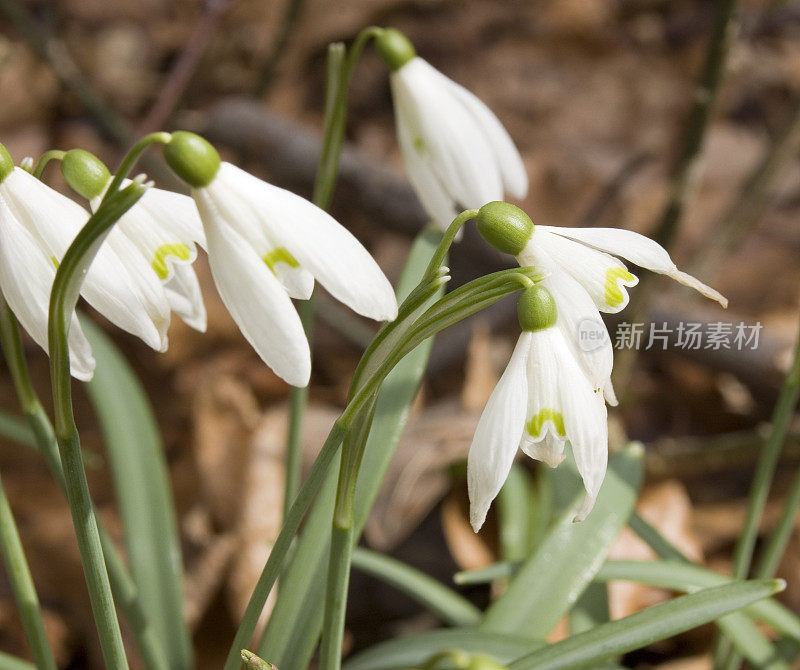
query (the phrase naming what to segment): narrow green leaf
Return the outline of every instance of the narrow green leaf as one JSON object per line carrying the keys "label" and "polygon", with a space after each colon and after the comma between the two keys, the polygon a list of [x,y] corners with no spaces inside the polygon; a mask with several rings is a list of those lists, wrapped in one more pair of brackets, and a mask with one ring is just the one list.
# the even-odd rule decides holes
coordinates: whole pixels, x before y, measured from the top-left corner
{"label": "narrow green leaf", "polygon": [[453,578],[454,583],[460,585],[473,585],[484,584],[499,579],[506,579],[512,577],[519,569],[522,563],[521,561],[500,561],[483,568],[472,570],[461,571],[455,574]]}
{"label": "narrow green leaf", "polygon": [[780,579],[735,583],[707,589],[660,604],[629,616],[603,625],[544,648],[522,657],[509,665],[509,670],[573,670],[581,668],[594,667],[601,662],[712,621],[780,591],[786,586]]}
{"label": "narrow green leaf", "polygon": [[172,668],[176,670],[189,670],[192,666],[191,638],[182,614],[182,577],[181,552],[162,441],[147,396],[129,365],[108,337],[88,319],[82,319],[82,327],[92,346],[97,365],[93,380],[86,387],[103,431],[124,529],[131,570],[145,614],[150,617]]}
{"label": "narrow green leaf", "polygon": [[607,585],[592,581],[569,612],[569,626],[570,634],[574,635],[589,630],[610,620],[608,593]]}
{"label": "narrow green leaf", "polygon": [[[338,469],[332,469],[306,521],[295,558],[282,575],[278,597],[258,648],[259,656],[268,659],[282,670],[300,670],[308,665],[321,629],[321,607],[304,608],[303,603],[322,603],[324,595],[326,571],[321,568],[327,556],[330,539],[330,526]],[[356,536],[360,535],[396,448],[408,417],[408,413],[424,373],[432,341],[422,344],[403,359],[388,376],[381,387],[371,429],[361,466],[356,493]],[[437,230],[425,229],[415,240],[397,290],[398,300],[403,301],[419,282],[442,236]]]}
{"label": "narrow green leaf", "polygon": [[608,472],[593,510],[585,521],[573,524],[574,507],[570,505],[547,535],[538,549],[520,568],[504,594],[488,609],[482,625],[486,630],[520,633],[543,638],[571,608],[603,564],[609,548],[628,519],[640,485],[642,473],[642,447],[634,443],[610,459]]}
{"label": "narrow green leaf", "polygon": [[451,649],[457,649],[471,654],[480,653],[491,657],[498,662],[505,664],[526,653],[544,646],[544,642],[506,634],[488,632],[477,629],[443,629],[390,640],[373,646],[353,656],[343,664],[343,670],[404,670],[418,667],[437,653]]}
{"label": "narrow green leaf", "polygon": [[755,667],[764,670],[789,670],[789,665],[780,657],[780,653],[766,637],[755,625],[752,620],[740,612],[734,612],[716,620],[716,624],[725,636],[731,641],[733,648],[737,651]]}
{"label": "narrow green leaf", "polygon": [[416,569],[395,559],[357,546],[352,557],[352,566],[393,586],[435,613],[447,624],[464,627],[476,625],[480,622],[481,614],[480,610],[462,596],[435,579]]}
{"label": "narrow green leaf", "polygon": [[36,449],[37,445],[35,437],[27,421],[23,418],[4,410],[0,409],[0,436],[26,447]]}
{"label": "narrow green leaf", "polygon": [[[607,561],[595,577],[600,581],[624,580],[636,582],[682,592],[692,592],[705,588],[733,583],[732,579],[690,563],[670,561]],[[744,609],[744,613],[767,623],[784,635],[800,641],[800,618],[787,608],[773,599],[756,602]]]}
{"label": "narrow green leaf", "polygon": [[530,544],[532,518],[530,514],[532,491],[530,476],[526,468],[519,464],[514,464],[511,469],[507,478],[496,499],[496,507],[499,525],[500,557],[504,560],[521,560],[527,557]]}

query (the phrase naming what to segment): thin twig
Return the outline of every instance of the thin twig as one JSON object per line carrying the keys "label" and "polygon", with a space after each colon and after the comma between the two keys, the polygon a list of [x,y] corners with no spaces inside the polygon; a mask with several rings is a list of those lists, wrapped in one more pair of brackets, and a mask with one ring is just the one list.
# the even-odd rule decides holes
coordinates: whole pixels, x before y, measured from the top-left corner
{"label": "thin twig", "polygon": [[168,74],[150,111],[140,123],[136,131],[139,136],[161,129],[174,111],[186,90],[211,39],[216,32],[222,17],[235,0],[207,0],[204,4],[202,13],[198,20],[190,37],[183,47],[177,60]]}

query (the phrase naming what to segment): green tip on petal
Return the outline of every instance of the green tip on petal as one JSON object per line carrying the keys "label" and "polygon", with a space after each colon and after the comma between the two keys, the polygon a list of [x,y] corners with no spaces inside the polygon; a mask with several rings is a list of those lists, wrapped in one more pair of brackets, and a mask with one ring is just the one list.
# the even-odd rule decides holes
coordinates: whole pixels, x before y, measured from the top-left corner
{"label": "green tip on petal", "polygon": [[413,45],[403,33],[396,29],[392,28],[386,28],[375,39],[375,46],[381,58],[392,71],[396,71],[408,62],[416,57],[416,51]]}
{"label": "green tip on petal", "polygon": [[500,201],[493,201],[481,207],[476,218],[477,229],[484,239],[494,247],[502,252],[517,256],[525,247],[532,235],[534,228],[534,224],[528,215],[521,209],[509,203]]}
{"label": "green tip on petal", "polygon": [[206,140],[197,134],[186,131],[176,131],[171,134],[171,138],[164,148],[164,156],[166,161],[171,168],[180,178],[191,186],[197,188],[206,186],[212,182],[219,170],[220,164],[220,158],[215,148]]}
{"label": "green tip on petal", "polygon": [[557,319],[557,309],[555,301],[549,290],[539,284],[523,289],[518,302],[517,310],[519,322],[524,331],[534,331],[543,330],[555,326]]}
{"label": "green tip on petal", "polygon": [[61,162],[61,172],[70,187],[83,197],[89,200],[101,196],[111,179],[110,171],[101,160],[89,152],[81,149],[74,149],[66,152]]}
{"label": "green tip on petal", "polygon": [[0,144],[0,182],[2,182],[7,176],[13,172],[14,168],[13,160],[10,154],[4,145]]}

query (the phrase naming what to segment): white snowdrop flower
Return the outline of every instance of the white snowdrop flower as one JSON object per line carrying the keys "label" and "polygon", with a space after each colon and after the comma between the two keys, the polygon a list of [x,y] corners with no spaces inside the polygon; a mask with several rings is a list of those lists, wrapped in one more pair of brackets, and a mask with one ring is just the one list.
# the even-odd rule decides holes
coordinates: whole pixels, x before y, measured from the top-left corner
{"label": "white snowdrop flower", "polygon": [[643,268],[668,276],[726,307],[728,302],[720,293],[691,276],[677,269],[666,250],[657,243],[643,235],[623,229],[605,228],[565,228],[536,225],[526,246],[516,255],[521,265],[536,265],[544,269],[564,271],[585,288],[600,311],[610,313],[617,313],[627,306],[629,298],[626,288],[637,285],[638,280],[617,257],[623,258]]}
{"label": "white snowdrop flower", "polygon": [[268,366],[291,385],[304,386],[309,382],[311,365],[309,346],[298,315],[289,298],[309,298],[316,279],[335,297],[360,314],[378,320],[393,320],[397,314],[397,304],[392,287],[372,257],[354,237],[328,214],[301,197],[267,183],[219,159],[213,147],[202,138],[192,133],[181,131],[173,134],[164,151],[165,158],[174,171],[191,186],[205,232],[209,261],[214,279],[223,301],[245,337]]}
{"label": "white snowdrop flower", "polygon": [[477,208],[491,201],[502,200],[505,192],[516,198],[524,198],[528,189],[528,177],[521,157],[514,143],[494,113],[473,94],[445,76],[416,54],[413,46],[403,34],[393,29],[386,29],[376,39],[376,48],[391,70],[390,80],[395,110],[398,141],[406,164],[409,179],[429,216],[444,230],[461,210],[468,208]]}
{"label": "white snowdrop flower", "polygon": [[[169,307],[189,325],[200,331],[206,330],[206,313],[197,277],[192,267],[197,255],[196,243],[205,246],[205,235],[194,201],[188,196],[156,188],[149,188],[136,204],[121,217],[108,236],[109,244],[135,247],[161,282]],[[62,174],[73,188],[89,200],[92,211],[96,211],[113,178],[104,164],[92,154],[83,150],[68,150],[61,163]],[[124,188],[131,180],[123,180]]]}
{"label": "white snowdrop flower", "polygon": [[[72,242],[89,217],[88,212],[78,204],[50,188],[24,170],[14,166],[5,148],[0,151],[0,197],[5,219],[16,224],[3,226],[4,248],[2,252],[7,260],[2,270],[6,284],[3,288],[7,300],[25,328],[43,348],[47,348],[47,326],[49,295],[57,267]],[[166,331],[169,321],[169,308],[164,293],[155,277],[151,280],[140,266],[145,262],[129,246],[109,243],[102,245],[87,273],[81,293],[92,306],[117,326],[139,337],[156,350],[166,349]],[[90,379],[94,365],[79,329],[73,326],[76,340],[72,350],[75,376],[82,379]],[[10,286],[25,282],[30,273],[31,278],[27,296],[28,304],[22,307],[22,297]],[[53,268],[45,273],[42,255]],[[34,258],[33,247],[39,250],[26,271],[26,260]],[[38,268],[38,276],[33,278],[33,267]]]}
{"label": "white snowdrop flower", "polygon": [[490,505],[503,486],[519,447],[532,458],[556,468],[564,458],[565,445],[569,440],[586,492],[584,500],[574,519],[583,520],[592,509],[606,472],[608,445],[607,414],[602,396],[590,383],[575,358],[560,329],[556,327],[558,316],[555,299],[540,283],[523,291],[519,302],[518,313],[523,330],[506,369],[490,397],[479,421],[468,456],[468,486],[470,502],[470,521],[476,533],[483,524]]}
{"label": "white snowdrop flower", "polygon": [[492,202],[482,207],[477,218],[478,229],[487,241],[501,251],[514,255],[521,266],[534,266],[547,273],[543,283],[555,297],[560,315],[558,326],[593,387],[602,391],[606,401],[613,405],[617,402],[610,379],[613,362],[612,344],[599,312],[619,312],[629,303],[627,288],[637,284],[638,280],[616,256],[627,259],[639,266],[670,277],[727,307],[727,300],[719,293],[688,274],[679,271],[663,247],[643,235],[626,230],[605,228],[562,228],[534,225],[528,216],[518,208],[505,202]]}

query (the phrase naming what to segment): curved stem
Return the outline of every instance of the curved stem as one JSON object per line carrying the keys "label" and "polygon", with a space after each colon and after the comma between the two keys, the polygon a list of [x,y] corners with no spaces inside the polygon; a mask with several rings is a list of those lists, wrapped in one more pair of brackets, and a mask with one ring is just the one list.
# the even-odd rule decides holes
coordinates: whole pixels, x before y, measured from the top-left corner
{"label": "curved stem", "polygon": [[48,337],[52,391],[54,404],[55,429],[64,477],[67,496],[104,659],[109,668],[126,670],[128,666],[115,609],[96,518],[84,468],[78,431],[73,417],[68,337],[72,317],[86,272],[110,229],[128,209],[134,205],[145,192],[145,188],[135,180],[122,190],[118,189],[145,148],[155,142],[167,142],[171,137],[166,133],[152,133],[135,143],[123,160],[97,211],[80,231],[64,256],[56,273],[50,298]]}
{"label": "curved stem", "polygon": [[32,172],[33,176],[40,180],[47,164],[52,160],[63,160],[65,153],[64,151],[56,150],[50,150],[43,153]]}

